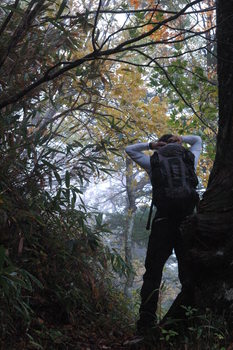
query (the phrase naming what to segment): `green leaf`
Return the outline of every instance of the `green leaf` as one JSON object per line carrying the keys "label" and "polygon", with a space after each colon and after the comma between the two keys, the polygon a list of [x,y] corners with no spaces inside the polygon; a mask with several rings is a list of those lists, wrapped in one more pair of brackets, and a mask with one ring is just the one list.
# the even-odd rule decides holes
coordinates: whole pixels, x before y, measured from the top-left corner
{"label": "green leaf", "polygon": [[71,187],[70,186],[70,175],[69,171],[66,171],[65,178],[65,183],[67,188]]}
{"label": "green leaf", "polygon": [[103,219],[103,215],[104,214],[100,213],[96,216],[95,215],[96,222],[98,226],[101,226],[102,224]]}
{"label": "green leaf", "polygon": [[12,12],[19,13],[17,14],[23,15],[24,13],[24,11],[22,9],[14,7],[15,6],[8,5],[4,5],[6,6],[0,6],[0,8],[2,8],[4,10],[8,10]]}
{"label": "green leaf", "polygon": [[45,160],[42,160],[42,162],[43,164],[48,166],[49,168],[55,171],[58,169],[55,165]]}
{"label": "green leaf", "polygon": [[42,289],[44,288],[42,283],[33,275],[27,271],[26,270],[22,270],[24,274],[25,274],[29,277],[31,281],[35,283],[38,287]]}
{"label": "green leaf", "polygon": [[58,11],[57,16],[56,14],[56,19],[58,19],[60,17],[64,10],[67,4],[68,0],[63,0]]}
{"label": "green leaf", "polygon": [[71,205],[73,209],[75,208],[75,204],[76,202],[77,196],[75,192],[75,191],[72,190],[72,192],[73,196],[71,201]]}
{"label": "green leaf", "polygon": [[58,172],[55,170],[54,171],[54,175],[59,185],[61,185],[62,181],[60,176]]}

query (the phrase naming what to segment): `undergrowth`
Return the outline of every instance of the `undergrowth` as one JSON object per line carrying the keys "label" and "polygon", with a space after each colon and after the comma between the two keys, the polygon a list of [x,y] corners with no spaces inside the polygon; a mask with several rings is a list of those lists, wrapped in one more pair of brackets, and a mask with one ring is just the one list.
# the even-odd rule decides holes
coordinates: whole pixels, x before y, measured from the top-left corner
{"label": "undergrowth", "polygon": [[[0,124],[0,220],[1,226],[0,243],[0,327],[1,349],[70,349],[85,348],[86,344],[98,344],[104,339],[113,342],[118,338],[122,340],[126,334],[130,334],[129,328],[132,323],[132,315],[126,302],[120,292],[113,287],[113,273],[125,273],[129,270],[120,256],[103,245],[102,234],[109,230],[102,221],[102,216],[86,206],[82,199],[82,187],[87,184],[91,175],[98,170],[99,164],[103,164],[103,158],[99,152],[92,152],[96,145],[86,144],[85,139],[68,144],[59,142],[59,148],[52,127],[31,126],[31,117],[20,118],[20,114],[11,114],[2,117]],[[75,157],[75,166],[69,166]]]}
{"label": "undergrowth", "polygon": [[[102,216],[84,203],[82,197],[83,191],[93,175],[109,171],[105,167],[107,160],[106,148],[113,145],[91,143],[84,135],[79,140],[73,139],[68,142],[57,125],[47,123],[43,124],[43,115],[36,125],[34,119],[34,104],[32,109],[5,110],[0,119],[0,334],[2,350],[35,349],[116,349],[127,348],[123,341],[133,336],[135,316],[130,304],[113,283],[116,273],[123,274],[131,273],[119,254],[109,250],[102,242],[102,234],[108,232],[108,227],[102,222]],[[194,310],[188,310],[190,322],[184,331],[178,321],[178,328],[171,325],[167,328],[162,328],[147,341],[144,348],[163,349],[198,349],[225,350],[228,335],[224,322],[195,314]],[[194,322],[198,318],[199,323]]]}
{"label": "undergrowth", "polygon": [[87,231],[76,229],[78,225],[79,213],[74,209],[68,216],[72,218],[72,226],[64,212],[62,218],[57,214],[55,220],[48,221],[52,214],[46,214],[43,225],[36,224],[37,228],[30,237],[24,237],[23,244],[19,235],[18,247],[21,251],[14,255],[15,250],[10,244],[7,248],[1,245],[0,252],[1,324],[0,328],[2,343],[2,349],[77,349],[77,344],[84,347],[86,342],[96,344],[102,339],[119,337],[121,338],[132,323],[132,316],[122,295],[112,285],[111,263],[118,257],[102,245],[99,235],[100,223],[92,224],[93,231],[86,226]]}

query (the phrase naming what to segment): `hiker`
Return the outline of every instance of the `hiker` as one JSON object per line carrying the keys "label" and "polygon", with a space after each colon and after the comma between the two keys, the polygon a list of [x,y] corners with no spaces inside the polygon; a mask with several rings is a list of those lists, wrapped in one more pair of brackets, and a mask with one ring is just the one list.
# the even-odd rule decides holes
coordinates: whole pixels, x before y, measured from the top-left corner
{"label": "hiker", "polygon": [[[178,136],[170,134],[165,134],[157,142],[143,143],[139,143],[127,146],[125,150],[130,157],[148,173],[152,183],[152,202],[156,207],[156,213],[152,223],[151,233],[149,239],[145,265],[146,270],[143,279],[143,283],[141,291],[141,305],[139,311],[140,316],[136,326],[139,333],[143,333],[152,328],[157,322],[156,311],[163,268],[174,248],[178,263],[178,272],[182,290],[189,287],[189,275],[186,269],[185,256],[180,229],[180,224],[188,215],[192,215],[199,198],[195,190],[198,182],[195,171],[202,148],[202,142],[200,137],[192,135],[188,136]],[[154,150],[153,156],[146,155],[143,151]],[[183,141],[191,146],[187,151],[182,145]]]}

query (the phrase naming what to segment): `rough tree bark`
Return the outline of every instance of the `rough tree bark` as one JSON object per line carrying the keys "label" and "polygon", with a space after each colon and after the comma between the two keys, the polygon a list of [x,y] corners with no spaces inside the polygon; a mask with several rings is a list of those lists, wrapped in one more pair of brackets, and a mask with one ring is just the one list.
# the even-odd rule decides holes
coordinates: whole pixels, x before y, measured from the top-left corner
{"label": "rough tree bark", "polygon": [[193,283],[194,288],[194,303],[201,310],[208,308],[219,316],[224,315],[229,324],[233,321],[233,153],[233,71],[232,67],[233,57],[233,23],[231,14],[233,13],[233,0],[217,0],[217,61],[219,93],[219,129],[217,139],[216,157],[209,181],[207,189],[201,202],[196,216],[184,223],[183,228],[183,235],[187,248],[190,266],[190,277]]}

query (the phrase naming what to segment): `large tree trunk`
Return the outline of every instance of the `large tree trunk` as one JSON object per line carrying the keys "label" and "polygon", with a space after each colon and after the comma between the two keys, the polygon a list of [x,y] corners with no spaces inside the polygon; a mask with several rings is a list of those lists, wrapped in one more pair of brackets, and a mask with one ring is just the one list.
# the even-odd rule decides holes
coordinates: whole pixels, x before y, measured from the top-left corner
{"label": "large tree trunk", "polygon": [[195,291],[194,304],[201,310],[209,308],[218,315],[224,315],[230,323],[233,319],[233,64],[233,23],[231,14],[233,13],[233,0],[217,0],[217,47],[218,69],[219,97],[219,129],[217,139],[217,145],[215,162],[210,177],[207,190],[200,204],[197,215],[185,223],[183,229],[183,235],[188,254],[190,266],[190,275]]}

